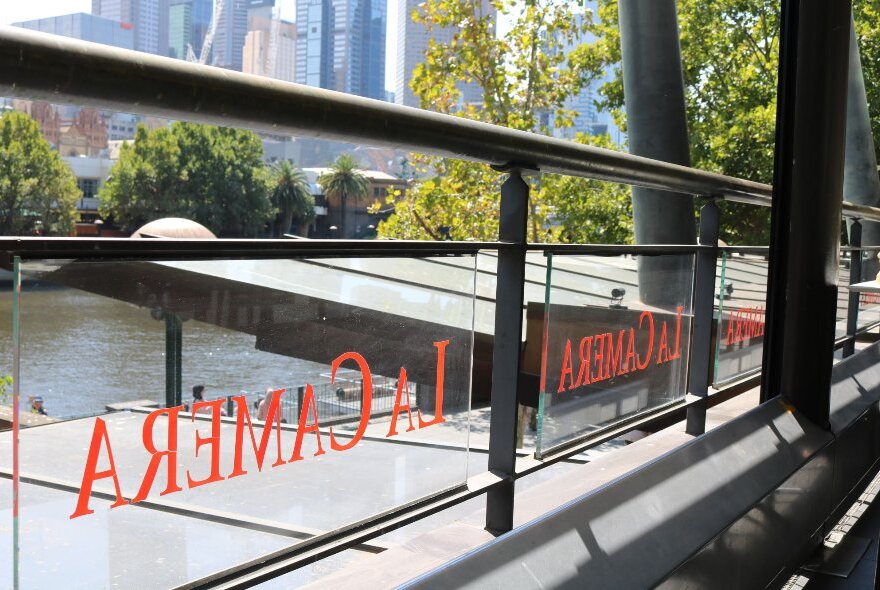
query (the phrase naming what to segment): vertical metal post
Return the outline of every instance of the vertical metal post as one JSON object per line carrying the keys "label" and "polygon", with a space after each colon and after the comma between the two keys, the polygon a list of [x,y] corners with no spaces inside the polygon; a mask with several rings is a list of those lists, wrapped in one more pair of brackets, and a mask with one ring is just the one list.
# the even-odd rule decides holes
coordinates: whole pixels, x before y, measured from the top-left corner
{"label": "vertical metal post", "polygon": [[504,484],[489,491],[487,495],[486,529],[494,534],[500,534],[513,529],[514,481],[512,477],[515,472],[517,416],[517,383],[520,366],[523,319],[524,282],[526,252],[526,234],[529,188],[518,169],[512,169],[501,190],[499,241],[507,244],[498,253],[494,342],[491,399],[491,412],[488,469],[497,475],[508,479]]}
{"label": "vertical metal post", "polygon": [[[843,348],[843,358],[850,356],[855,352],[855,335],[858,328],[858,317],[860,298],[860,293],[850,291],[848,299],[847,320],[847,340]],[[851,285],[862,281],[862,250],[850,250],[850,272],[849,281]],[[860,248],[862,241],[862,226],[859,219],[852,219],[849,230],[849,240],[851,248]]]}
{"label": "vertical metal post", "polygon": [[771,247],[762,390],[763,400],[780,394],[814,423],[827,428],[829,424],[831,371],[837,298],[837,282],[844,160],[848,62],[851,12],[849,0],[783,0],[773,204],[771,218]]}
{"label": "vertical metal post", "polygon": [[[701,246],[710,246],[711,249],[696,251],[693,305],[694,322],[689,361],[688,390],[691,394],[706,399],[712,374],[711,357],[711,333],[714,320],[714,301],[718,235],[719,229],[719,211],[714,200],[702,206],[700,214],[700,227],[699,242]],[[705,433],[706,406],[704,401],[688,408],[686,430],[687,434],[698,435]]]}
{"label": "vertical metal post", "polygon": [[301,386],[297,388],[297,409],[295,418],[293,422],[295,424],[301,414],[303,403],[305,387]]}
{"label": "vertical metal post", "polygon": [[[850,40],[848,78],[846,141],[843,196],[844,200],[858,204],[873,206],[880,204],[880,177],[877,172],[877,162],[863,72],[855,27],[852,22]],[[861,244],[871,246],[880,245],[880,224],[866,221],[862,225]],[[871,257],[863,262],[862,268],[871,276],[876,275],[880,267],[876,257]]]}
{"label": "vertical metal post", "polygon": [[166,407],[174,407],[182,404],[182,322],[176,314],[166,311],[164,315],[166,331]]}
{"label": "vertical metal post", "polygon": [[[686,166],[690,166],[690,158],[679,34],[675,0],[618,0],[624,95],[626,106],[628,143],[632,154]],[[635,240],[636,244],[694,244],[696,239],[692,196],[640,187],[632,187],[632,198]],[[689,273],[682,256],[642,256],[638,258],[639,290],[642,302],[672,310],[679,305],[684,295],[667,282],[667,277]]]}

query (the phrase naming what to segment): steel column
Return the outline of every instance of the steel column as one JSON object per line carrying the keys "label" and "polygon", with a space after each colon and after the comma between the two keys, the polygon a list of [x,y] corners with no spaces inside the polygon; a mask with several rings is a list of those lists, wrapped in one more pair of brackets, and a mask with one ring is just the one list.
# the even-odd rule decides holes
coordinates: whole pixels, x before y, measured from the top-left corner
{"label": "steel column", "polygon": [[517,405],[516,393],[520,367],[523,320],[524,282],[526,254],[526,236],[529,188],[518,169],[512,169],[501,190],[499,241],[515,245],[498,251],[495,317],[495,331],[492,375],[490,432],[488,470],[505,479],[504,483],[487,492],[486,528],[496,535],[513,529],[514,481],[516,457]]}
{"label": "steel column", "polygon": [[[858,292],[850,291],[848,298],[847,321],[847,336],[851,338],[844,344],[842,353],[844,358],[852,355],[855,350],[855,335],[858,328],[858,317],[860,296]],[[851,285],[861,281],[862,273],[862,250],[851,250],[850,255],[850,274],[849,279]],[[862,245],[862,226],[860,220],[854,218],[849,229],[849,239],[851,247],[857,248]]]}
{"label": "steel column", "polygon": [[776,146],[767,311],[767,331],[765,335],[762,393],[764,399],[781,394],[814,423],[828,428],[830,387],[837,295],[837,283],[845,140],[847,76],[851,12],[849,0],[783,0]]}
{"label": "steel column", "polygon": [[[719,230],[719,209],[713,200],[701,207],[699,244],[705,246],[711,246],[711,250],[698,250],[696,256],[693,307],[694,320],[689,361],[688,392],[699,397],[706,398],[712,377],[711,354],[711,333],[714,320],[714,302],[718,236]],[[706,407],[704,402],[688,407],[686,433],[693,435],[699,435],[705,433]]]}
{"label": "steel column", "polygon": [[[683,80],[675,0],[619,0],[619,12],[623,76],[629,146],[632,154],[686,166],[690,164]],[[688,195],[633,186],[632,196],[635,239],[636,244],[694,244],[696,240],[692,197]],[[683,257],[640,257],[638,261],[640,298],[646,303],[672,309],[679,304],[684,296],[669,277],[690,274],[689,262]]]}
{"label": "steel column", "polygon": [[165,311],[164,316],[166,331],[166,407],[174,407],[182,404],[182,322],[176,314]]}
{"label": "steel column", "polygon": [[[845,164],[844,173],[843,196],[845,200],[856,204],[874,206],[880,205],[880,178],[877,171],[877,162],[865,87],[864,78],[854,23],[851,23],[849,52]],[[862,244],[871,246],[880,245],[880,224],[869,222],[863,222],[862,231]],[[873,278],[880,269],[877,258],[873,256],[864,262],[863,267],[866,275]],[[860,282],[864,279],[860,276],[854,282]]]}

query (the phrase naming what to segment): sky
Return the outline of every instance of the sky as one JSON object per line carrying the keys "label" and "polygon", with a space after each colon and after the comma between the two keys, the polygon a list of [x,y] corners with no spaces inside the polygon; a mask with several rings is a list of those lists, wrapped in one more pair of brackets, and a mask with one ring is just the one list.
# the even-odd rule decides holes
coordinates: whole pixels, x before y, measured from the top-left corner
{"label": "sky", "polygon": [[[91,13],[91,0],[0,0],[0,25],[6,25],[16,22],[79,12]],[[388,4],[386,40],[386,61],[385,86],[387,90],[394,91],[397,47],[397,0],[388,0]],[[279,0],[283,18],[291,21],[295,20],[295,0]]]}

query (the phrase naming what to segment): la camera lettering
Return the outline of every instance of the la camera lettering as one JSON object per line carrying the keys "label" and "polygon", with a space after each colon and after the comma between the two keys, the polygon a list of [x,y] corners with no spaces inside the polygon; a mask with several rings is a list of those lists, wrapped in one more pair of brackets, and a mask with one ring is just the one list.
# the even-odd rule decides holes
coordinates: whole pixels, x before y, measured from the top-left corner
{"label": "la camera lettering", "polygon": [[681,330],[683,307],[678,305],[674,327],[670,328],[667,321],[657,322],[653,313],[647,310],[641,313],[636,325],[616,331],[583,336],[578,343],[566,338],[561,365],[558,394],[623,375],[645,371],[652,365],[662,365],[681,358]]}
{"label": "la camera lettering", "polygon": [[[191,421],[199,410],[207,409],[210,419],[207,433],[194,430],[195,459],[201,456],[203,465],[198,474],[187,469],[185,482],[178,479],[178,422],[183,406],[158,409],[147,415],[141,433],[143,448],[150,458],[137,493],[130,499],[123,498],[109,434],[105,420],[96,418],[85,464],[77,504],[69,518],[73,519],[95,512],[88,506],[95,481],[110,479],[115,489],[115,501],[110,508],[142,502],[151,493],[156,476],[165,465],[166,485],[159,495],[166,495],[182,491],[184,485],[189,489],[247,475],[243,460],[246,452],[253,452],[257,471],[279,467],[305,460],[302,450],[305,436],[314,437],[316,450],[312,456],[316,457],[329,452],[343,452],[353,449],[364,436],[371,415],[372,393],[372,375],[366,359],[358,352],[345,352],[331,362],[331,384],[335,381],[337,371],[343,363],[356,365],[363,382],[363,398],[359,423],[354,434],[337,437],[332,427],[322,430],[312,385],[306,385],[293,442],[285,447],[282,434],[281,421],[281,402],[285,389],[273,391],[270,396],[267,417],[260,433],[255,432],[245,396],[231,398],[236,406],[234,438],[221,435],[221,416],[225,399],[194,402],[192,409]],[[443,406],[446,349],[450,340],[433,342],[436,354],[435,393],[435,413],[431,419],[426,419],[418,408],[413,416],[406,368],[401,366],[387,437],[397,436],[400,429],[409,432],[445,422]],[[220,472],[221,445],[231,445],[233,449],[232,467],[227,473]],[[157,442],[153,434],[160,420],[164,424],[167,435]]]}
{"label": "la camera lettering", "polygon": [[728,319],[727,325],[727,329],[724,342],[726,347],[741,342],[748,343],[751,339],[764,335],[765,324],[764,319],[764,309],[761,307],[744,308],[734,311]]}

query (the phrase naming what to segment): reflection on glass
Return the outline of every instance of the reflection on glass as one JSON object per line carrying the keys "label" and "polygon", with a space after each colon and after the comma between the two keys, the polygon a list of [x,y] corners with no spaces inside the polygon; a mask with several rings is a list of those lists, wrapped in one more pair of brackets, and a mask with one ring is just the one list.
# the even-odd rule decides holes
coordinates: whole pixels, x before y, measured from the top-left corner
{"label": "reflection on glass", "polygon": [[722,250],[716,289],[716,303],[714,345],[714,382],[716,386],[761,369],[765,325],[765,310],[768,262],[763,256],[734,254]]}
{"label": "reflection on glass", "polygon": [[651,299],[652,294],[641,288],[637,259],[622,257],[572,256],[554,255],[548,265],[548,284],[544,315],[544,344],[538,417],[538,454],[587,433],[608,427],[623,419],[681,399],[685,393],[691,321],[691,296],[693,276],[693,256],[667,256],[667,264],[643,265],[651,270],[650,285],[664,288],[662,299],[675,302],[665,307],[643,304],[642,298]]}
{"label": "reflection on glass", "polygon": [[[22,264],[21,357],[22,426],[20,452],[21,471],[29,479],[21,494],[22,508],[22,587],[39,587],[49,571],[57,577],[76,573],[75,564],[90,570],[86,587],[154,587],[143,571],[144,563],[166,563],[161,586],[178,585],[306,538],[463,484],[467,474],[474,312],[475,256],[454,259],[339,259],[171,261],[41,261]],[[58,547],[91,539],[88,552],[32,557],[43,551],[47,534]],[[0,478],[0,511],[11,511],[11,481]],[[0,458],[12,457],[12,433],[0,431]],[[222,540],[225,550],[199,557],[201,549]],[[49,416],[28,411],[39,395]],[[138,560],[120,546],[138,546]],[[0,334],[0,342],[12,346],[11,334]],[[265,532],[252,533],[257,520]]]}

